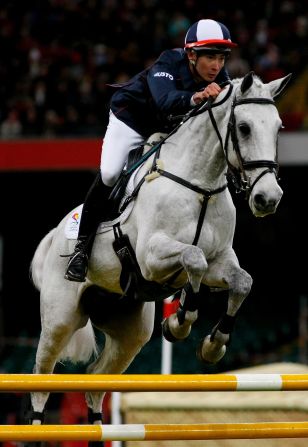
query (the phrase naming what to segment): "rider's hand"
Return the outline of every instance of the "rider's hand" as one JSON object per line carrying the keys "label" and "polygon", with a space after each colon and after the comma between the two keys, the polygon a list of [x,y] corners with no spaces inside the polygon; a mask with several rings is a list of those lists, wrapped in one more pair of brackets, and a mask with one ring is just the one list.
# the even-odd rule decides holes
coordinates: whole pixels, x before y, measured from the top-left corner
{"label": "rider's hand", "polygon": [[192,96],[192,102],[196,105],[205,100],[211,97],[215,99],[221,91],[222,90],[220,86],[216,83],[214,82],[205,87],[203,91],[197,92]]}

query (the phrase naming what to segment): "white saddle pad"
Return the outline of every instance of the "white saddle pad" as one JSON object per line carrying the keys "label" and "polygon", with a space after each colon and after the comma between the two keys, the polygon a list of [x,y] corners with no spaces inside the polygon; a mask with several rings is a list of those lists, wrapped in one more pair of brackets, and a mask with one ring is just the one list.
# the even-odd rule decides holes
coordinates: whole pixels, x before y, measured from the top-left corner
{"label": "white saddle pad", "polygon": [[[67,220],[65,226],[65,238],[74,240],[78,238],[78,234],[81,216],[82,215],[83,203],[76,208],[68,215]],[[133,208],[134,201],[131,201],[128,205],[123,212],[119,217],[111,221],[102,222],[98,227],[97,234],[103,233],[111,230],[114,224],[119,222],[124,223],[128,218]],[[125,193],[124,197],[121,203],[122,204],[126,198],[131,194],[134,188],[135,182],[135,177],[140,168],[138,168],[132,175],[128,183]]]}

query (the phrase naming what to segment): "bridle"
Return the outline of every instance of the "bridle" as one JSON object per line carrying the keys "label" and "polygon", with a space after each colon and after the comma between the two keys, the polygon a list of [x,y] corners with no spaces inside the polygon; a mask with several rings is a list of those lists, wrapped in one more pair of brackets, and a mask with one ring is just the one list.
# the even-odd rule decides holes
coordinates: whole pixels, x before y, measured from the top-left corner
{"label": "bridle", "polygon": [[[211,122],[216,133],[223,151],[228,167],[227,176],[227,180],[233,184],[237,193],[244,191],[248,199],[255,185],[262,177],[268,173],[273,173],[278,180],[278,170],[279,166],[277,160],[277,150],[276,152],[276,161],[266,159],[245,161],[242,156],[236,129],[236,124],[235,107],[247,104],[272,105],[276,106],[274,100],[267,98],[254,98],[250,97],[242,99],[234,98],[231,106],[231,110],[227,126],[227,131],[224,143],[216,122],[212,109],[220,105],[230,97],[233,89],[233,84],[227,82],[230,86],[226,96],[220,101],[214,104],[212,98],[189,114],[189,118],[208,111]],[[173,175],[159,168],[156,163],[160,153],[160,147],[156,152],[151,170],[150,172],[156,171],[160,174],[165,176],[195,191],[195,187],[184,180]],[[237,158],[238,167],[236,167],[230,162],[229,155],[229,143],[230,139]],[[247,172],[257,168],[264,168],[258,176],[251,183],[251,178]]]}
{"label": "bridle", "polygon": [[[272,99],[264,98],[252,98],[238,99],[235,97],[232,104],[227,129],[226,137],[224,143],[218,128],[215,118],[213,114],[211,104],[208,109],[209,115],[213,126],[220,142],[220,144],[224,152],[228,167],[228,171],[227,176],[228,180],[232,182],[237,192],[245,191],[246,195],[246,198],[249,198],[253,188],[262,177],[268,173],[274,173],[275,177],[278,178],[278,165],[277,161],[267,160],[253,160],[245,161],[242,156],[236,129],[235,107],[246,104],[276,105]],[[229,159],[229,142],[231,138],[234,151],[235,151],[238,162],[238,168],[233,165],[232,164]],[[251,178],[246,172],[258,168],[265,168],[256,178],[252,183]],[[232,89],[234,85],[230,84],[230,89]]]}

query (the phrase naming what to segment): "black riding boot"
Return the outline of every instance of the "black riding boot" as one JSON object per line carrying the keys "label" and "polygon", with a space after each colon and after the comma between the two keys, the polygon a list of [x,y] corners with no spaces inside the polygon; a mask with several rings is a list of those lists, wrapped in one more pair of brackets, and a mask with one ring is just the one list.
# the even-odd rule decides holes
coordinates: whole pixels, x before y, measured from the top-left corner
{"label": "black riding boot", "polygon": [[85,199],[82,212],[77,242],[73,253],[70,257],[65,275],[65,279],[78,282],[84,282],[85,280],[88,268],[88,263],[93,245],[97,229],[100,222],[109,219],[112,210],[111,201],[108,201],[112,188],[103,184],[100,172],[95,179]]}

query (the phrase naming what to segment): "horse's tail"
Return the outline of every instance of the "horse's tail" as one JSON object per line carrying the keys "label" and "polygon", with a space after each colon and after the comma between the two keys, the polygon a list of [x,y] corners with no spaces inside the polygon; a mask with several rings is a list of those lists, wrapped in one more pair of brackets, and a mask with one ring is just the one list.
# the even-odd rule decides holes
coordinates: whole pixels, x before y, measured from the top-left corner
{"label": "horse's tail", "polygon": [[49,232],[41,241],[38,246],[36,250],[30,266],[30,277],[33,283],[39,291],[42,283],[42,275],[44,263],[46,256],[51,244],[55,230],[55,228]]}
{"label": "horse's tail", "polygon": [[88,323],[82,328],[76,331],[73,335],[68,344],[62,351],[58,360],[59,361],[64,361],[68,360],[74,363],[87,363],[91,358],[93,354],[97,358],[98,352],[94,331],[90,319],[89,319]]}

